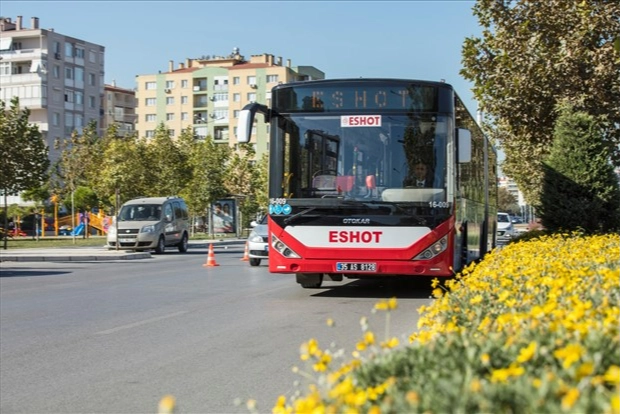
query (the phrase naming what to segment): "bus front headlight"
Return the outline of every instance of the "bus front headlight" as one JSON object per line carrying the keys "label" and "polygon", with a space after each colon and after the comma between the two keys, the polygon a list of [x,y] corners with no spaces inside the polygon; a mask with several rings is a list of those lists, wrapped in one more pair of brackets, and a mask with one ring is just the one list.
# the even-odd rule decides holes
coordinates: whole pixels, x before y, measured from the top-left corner
{"label": "bus front headlight", "polygon": [[300,256],[291,249],[285,244],[272,234],[271,237],[271,245],[274,250],[278,252],[283,256],[287,258],[300,258]]}
{"label": "bus front headlight", "polygon": [[413,260],[427,260],[431,259],[446,250],[448,242],[448,236],[446,235],[440,239],[433,244],[415,257]]}

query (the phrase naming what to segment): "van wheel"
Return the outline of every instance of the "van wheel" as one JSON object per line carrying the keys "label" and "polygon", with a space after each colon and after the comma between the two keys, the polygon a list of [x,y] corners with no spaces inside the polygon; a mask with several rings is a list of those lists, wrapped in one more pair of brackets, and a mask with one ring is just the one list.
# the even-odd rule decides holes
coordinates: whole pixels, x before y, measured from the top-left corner
{"label": "van wheel", "polygon": [[300,284],[304,288],[320,288],[322,283],[323,278],[323,274],[319,273],[311,274],[305,274],[297,273],[296,276],[296,282]]}
{"label": "van wheel", "polygon": [[181,240],[178,245],[178,248],[179,252],[183,253],[187,252],[188,248],[188,237],[187,233],[184,233]]}
{"label": "van wheel", "polygon": [[160,235],[157,245],[155,248],[155,254],[163,254],[165,250],[165,243],[164,236],[162,235]]}
{"label": "van wheel", "polygon": [[249,261],[250,266],[259,266],[261,262],[261,259],[255,258],[250,258]]}

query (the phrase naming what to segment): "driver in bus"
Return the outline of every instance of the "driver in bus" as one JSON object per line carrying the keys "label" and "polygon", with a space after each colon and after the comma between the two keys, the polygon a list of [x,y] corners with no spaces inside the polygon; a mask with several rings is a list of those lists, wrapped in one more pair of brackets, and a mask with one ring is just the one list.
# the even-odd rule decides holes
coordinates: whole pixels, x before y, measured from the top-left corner
{"label": "driver in bus", "polygon": [[414,168],[409,170],[409,174],[404,181],[404,187],[427,188],[433,187],[432,177],[429,174],[427,165],[423,161],[418,161],[414,164]]}

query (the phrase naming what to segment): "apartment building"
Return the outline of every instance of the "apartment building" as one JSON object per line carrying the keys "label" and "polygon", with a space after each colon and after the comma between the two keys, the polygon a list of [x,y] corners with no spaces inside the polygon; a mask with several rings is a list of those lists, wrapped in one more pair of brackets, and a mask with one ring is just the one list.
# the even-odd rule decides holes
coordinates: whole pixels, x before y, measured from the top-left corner
{"label": "apartment building", "polygon": [[93,119],[100,126],[101,108],[104,80],[104,47],[96,44],[55,32],[54,29],[41,29],[38,17],[31,17],[29,28],[25,27],[22,16],[17,16],[16,21],[6,17],[0,18],[0,99],[8,103],[15,96],[19,97],[21,107],[30,108],[30,122],[38,125],[50,148],[50,157],[53,162],[59,155],[54,148],[53,141],[59,137],[68,137],[74,129],[79,132]]}
{"label": "apartment building", "polygon": [[114,81],[110,85],[104,84],[104,91],[103,100],[101,106],[103,110],[101,129],[106,132],[111,125],[117,125],[117,136],[126,136],[135,132],[136,113],[136,102],[135,91],[132,89],[119,88]]}
{"label": "apartment building", "polygon": [[[168,71],[162,73],[136,76],[136,97],[138,104],[136,111],[137,119],[136,128],[140,137],[150,138],[154,136],[155,130],[160,123],[164,123],[170,135],[177,138],[185,128],[191,127],[197,137],[204,138],[209,135],[217,142],[230,145],[234,145],[239,111],[248,103],[257,102],[269,105],[271,98],[271,89],[278,84],[301,80],[324,79],[326,74],[312,66],[292,66],[290,59],[283,65],[283,59],[270,54],[252,55],[248,61],[240,53],[236,47],[229,56],[204,56],[194,59],[187,59],[175,66],[173,61],[169,61]],[[258,156],[268,151],[269,126],[259,116],[251,141],[255,146]]]}

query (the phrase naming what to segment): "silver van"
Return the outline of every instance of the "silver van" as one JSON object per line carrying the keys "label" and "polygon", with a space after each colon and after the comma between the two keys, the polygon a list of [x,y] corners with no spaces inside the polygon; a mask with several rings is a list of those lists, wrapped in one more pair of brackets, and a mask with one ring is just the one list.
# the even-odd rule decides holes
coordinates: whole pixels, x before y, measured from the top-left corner
{"label": "silver van", "polygon": [[189,229],[190,223],[187,206],[183,199],[178,197],[152,197],[134,199],[127,202],[123,205],[108,230],[107,239],[107,245],[109,249],[116,249],[118,244],[118,249],[139,251],[153,249],[157,255],[163,253],[166,247],[176,246],[180,252],[186,252],[188,248]]}

